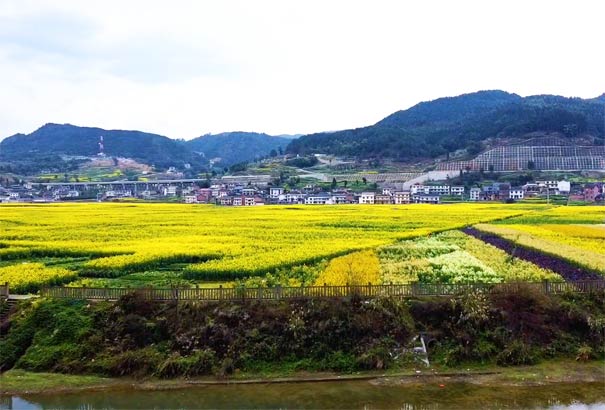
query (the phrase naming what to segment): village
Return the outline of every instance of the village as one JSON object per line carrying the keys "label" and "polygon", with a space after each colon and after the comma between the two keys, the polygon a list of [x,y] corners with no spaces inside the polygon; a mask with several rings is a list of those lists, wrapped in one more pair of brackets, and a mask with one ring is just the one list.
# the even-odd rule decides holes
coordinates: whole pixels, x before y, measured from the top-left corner
{"label": "village", "polygon": [[574,183],[563,180],[538,180],[529,182],[521,186],[512,186],[508,183],[494,183],[476,184],[472,187],[435,182],[409,185],[389,183],[379,184],[367,184],[367,189],[359,190],[334,185],[327,189],[320,184],[309,184],[297,189],[281,186],[274,186],[271,181],[260,179],[234,178],[210,182],[202,179],[185,179],[145,181],[123,181],[76,183],[39,183],[25,182],[8,186],[0,186],[0,203],[34,203],[88,201],[102,202],[108,201],[138,200],[168,202],[182,202],[190,204],[212,204],[224,206],[249,206],[291,204],[321,205],[356,204],[434,204],[469,201],[488,201],[513,202],[532,198],[547,199],[564,197],[568,201],[594,203],[603,203],[605,199],[605,182],[587,183]]}

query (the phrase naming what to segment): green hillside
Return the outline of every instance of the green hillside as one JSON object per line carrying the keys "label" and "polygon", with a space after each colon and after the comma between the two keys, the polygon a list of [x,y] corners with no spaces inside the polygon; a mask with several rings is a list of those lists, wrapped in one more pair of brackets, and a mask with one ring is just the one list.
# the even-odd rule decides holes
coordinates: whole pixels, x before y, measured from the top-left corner
{"label": "green hillside", "polygon": [[548,95],[524,97],[500,91],[482,91],[455,97],[444,98],[418,104],[407,110],[397,112],[371,126],[329,133],[321,133],[304,136],[292,142],[286,151],[295,154],[321,153],[364,158],[390,158],[403,161],[421,158],[432,158],[460,149],[466,149],[473,155],[482,150],[482,142],[488,138],[519,137],[534,132],[559,132],[568,137],[587,136],[594,139],[596,143],[602,143],[604,123],[605,101],[603,96],[593,99],[568,98]]}
{"label": "green hillside", "polygon": [[241,162],[249,161],[270,155],[273,149],[277,154],[280,150],[284,151],[293,138],[272,136],[263,133],[241,132],[228,132],[214,135],[205,135],[186,142],[186,146],[195,152],[202,153],[207,159],[220,158],[220,164],[226,166]]}
{"label": "green hillside", "polygon": [[105,130],[100,128],[80,127],[67,124],[47,124],[30,134],[17,134],[0,141],[0,160],[22,162],[48,159],[56,163],[58,156],[93,156],[99,153],[99,139],[103,135],[104,143],[104,153],[109,156],[114,156],[132,158],[144,163],[149,164],[161,169],[173,166],[180,168],[187,164],[194,166],[200,166],[205,163],[202,157],[194,153],[177,141],[160,135],[137,131]]}

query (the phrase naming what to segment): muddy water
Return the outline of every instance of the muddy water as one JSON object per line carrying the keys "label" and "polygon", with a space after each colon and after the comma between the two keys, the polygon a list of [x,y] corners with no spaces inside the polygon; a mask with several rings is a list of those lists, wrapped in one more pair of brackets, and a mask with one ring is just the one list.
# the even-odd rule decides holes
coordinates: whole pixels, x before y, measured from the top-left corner
{"label": "muddy water", "polygon": [[537,409],[605,409],[605,383],[551,384],[546,386],[518,387],[505,386],[489,387],[463,383],[440,385],[432,382],[414,385],[389,382],[385,384],[378,381],[347,381],[339,382],[203,386],[171,390],[147,391],[127,389],[116,389],[101,391],[91,391],[67,394],[54,394],[18,396],[5,396],[0,399],[0,409],[142,409],[194,409],[201,408],[224,409],[324,409],[374,409],[393,408],[410,410],[415,409]]}

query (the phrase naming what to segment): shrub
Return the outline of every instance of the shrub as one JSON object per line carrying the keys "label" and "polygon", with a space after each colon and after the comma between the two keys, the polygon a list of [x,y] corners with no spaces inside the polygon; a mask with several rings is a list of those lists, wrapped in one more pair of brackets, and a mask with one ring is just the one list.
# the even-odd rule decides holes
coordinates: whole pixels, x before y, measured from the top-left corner
{"label": "shrub", "polygon": [[36,344],[29,347],[26,352],[19,360],[16,364],[16,367],[23,369],[34,371],[74,371],[74,363],[78,367],[77,363],[83,361],[82,348],[74,343],[63,343],[56,345],[46,345]]}
{"label": "shrub", "polygon": [[504,366],[517,365],[529,365],[537,363],[539,359],[538,355],[533,350],[528,344],[515,340],[508,345],[504,350],[497,355],[496,360],[497,364]]}
{"label": "shrub", "polygon": [[101,369],[106,373],[112,376],[120,376],[131,375],[137,377],[153,374],[162,362],[163,357],[154,347],[149,347],[141,349],[131,350],[123,352],[111,357],[103,357],[97,367]]}
{"label": "shrub", "polygon": [[379,370],[387,368],[392,364],[393,358],[391,354],[392,350],[388,343],[382,343],[375,346],[362,353],[356,360],[355,367],[368,370],[377,369]]}
{"label": "shrub", "polygon": [[199,351],[195,351],[192,355],[183,357],[178,353],[174,353],[158,366],[156,373],[159,377],[167,378],[174,377],[188,377],[211,374],[212,370],[216,365],[216,356],[215,352],[209,349]]}
{"label": "shrub", "polygon": [[233,359],[228,357],[223,359],[219,366],[215,370],[215,374],[219,377],[223,378],[227,376],[232,374],[235,370],[235,364]]}
{"label": "shrub", "polygon": [[590,360],[594,358],[594,355],[593,350],[590,346],[582,345],[577,351],[576,361],[580,361],[585,362]]}

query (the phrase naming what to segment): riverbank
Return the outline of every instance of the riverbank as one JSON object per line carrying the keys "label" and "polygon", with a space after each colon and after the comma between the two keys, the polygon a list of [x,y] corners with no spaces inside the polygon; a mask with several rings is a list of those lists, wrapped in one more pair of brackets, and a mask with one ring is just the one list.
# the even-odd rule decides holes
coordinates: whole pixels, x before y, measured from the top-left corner
{"label": "riverbank", "polygon": [[570,359],[562,359],[531,366],[511,367],[488,366],[448,368],[436,366],[427,368],[382,372],[371,371],[346,374],[327,372],[300,372],[293,374],[236,374],[232,377],[220,379],[216,378],[180,378],[167,380],[154,378],[135,379],[130,377],[112,378],[84,375],[69,375],[54,373],[40,373],[21,370],[11,370],[0,375],[0,395],[57,394],[105,390],[146,390],[150,391],[178,389],[203,386],[255,384],[274,384],[313,383],[363,380],[376,385],[429,385],[446,386],[450,383],[465,383],[484,387],[497,386],[537,386],[561,383],[602,383],[605,389],[605,361],[601,360],[581,363]]}
{"label": "riverbank", "polygon": [[[285,382],[340,379],[345,375],[373,378],[422,375],[433,372],[439,377],[452,377],[474,372],[507,374],[513,379],[523,367],[566,360],[591,363],[605,358],[605,293],[547,295],[522,287],[512,292],[484,293],[472,292],[451,298],[379,299],[311,300],[223,303],[151,303],[134,293],[114,302],[89,303],[81,300],[56,300],[43,298],[19,306],[20,311],[12,315],[7,334],[0,339],[0,372],[4,372],[2,386],[7,390],[25,385],[41,391],[91,385],[102,386],[114,384],[114,378],[139,386],[145,380],[154,386],[178,386],[195,382],[209,384],[233,380]],[[424,355],[417,353],[418,335],[422,336],[432,368],[423,367]],[[577,367],[578,378],[584,377],[587,367]],[[561,371],[554,365],[544,376]],[[575,363],[560,368],[564,375]],[[98,375],[90,379],[77,375]]]}

